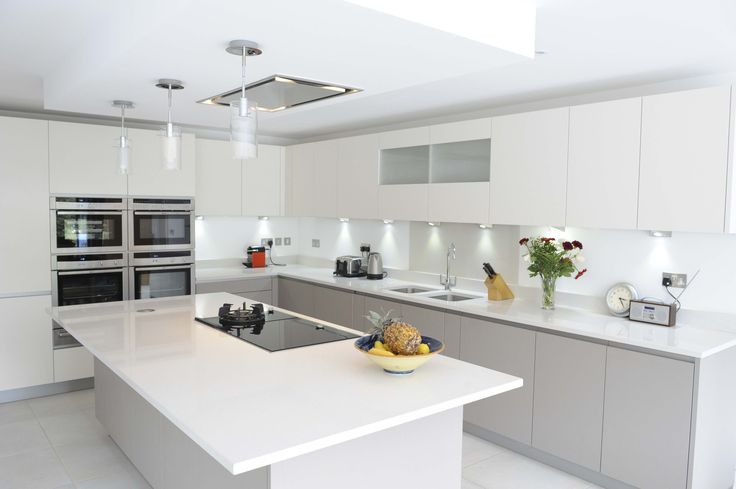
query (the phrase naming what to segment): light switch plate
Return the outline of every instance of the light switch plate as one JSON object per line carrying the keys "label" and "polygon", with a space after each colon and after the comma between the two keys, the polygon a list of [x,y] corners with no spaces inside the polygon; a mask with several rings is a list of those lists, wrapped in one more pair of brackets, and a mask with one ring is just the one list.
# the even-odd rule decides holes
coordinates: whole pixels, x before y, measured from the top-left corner
{"label": "light switch plate", "polygon": [[320,240],[318,239],[312,239],[312,247],[317,248],[321,247],[320,246]]}
{"label": "light switch plate", "polygon": [[278,237],[279,238],[275,238],[274,243],[275,246],[281,246],[282,244],[282,238]]}
{"label": "light switch plate", "polygon": [[284,240],[284,245],[286,246],[290,246],[291,244],[291,238],[289,237],[285,237]]}

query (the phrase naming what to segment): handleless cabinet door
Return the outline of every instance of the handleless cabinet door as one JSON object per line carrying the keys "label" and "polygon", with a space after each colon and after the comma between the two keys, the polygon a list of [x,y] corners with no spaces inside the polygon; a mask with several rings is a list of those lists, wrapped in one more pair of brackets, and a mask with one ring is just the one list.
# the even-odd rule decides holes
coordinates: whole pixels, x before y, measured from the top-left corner
{"label": "handleless cabinet door", "polygon": [[313,216],[326,218],[337,217],[337,187],[338,183],[337,176],[338,153],[337,140],[330,140],[313,143],[314,153],[314,188],[311,190],[313,202]]}
{"label": "handleless cabinet door", "polygon": [[418,307],[406,304],[401,304],[402,313],[401,315],[404,320],[418,329],[422,335],[428,336],[439,340],[445,342],[445,327],[444,312],[430,309],[422,307]]}
{"label": "handleless cabinet door", "polygon": [[353,293],[326,287],[314,286],[314,301],[315,317],[319,319],[350,328],[353,328]]}
{"label": "handleless cabinet door", "polygon": [[4,209],[0,245],[0,295],[50,290],[50,262],[49,196],[48,191],[49,180],[47,135],[48,121],[0,117],[0,209]]}
{"label": "handleless cabinet door", "polygon": [[492,123],[490,194],[490,221],[494,224],[565,226],[565,218],[568,144],[569,107],[494,117]]}
{"label": "handleless cabinet door", "polygon": [[428,217],[428,184],[401,184],[399,185],[382,185],[379,189],[379,207],[380,217],[384,219],[406,220],[413,221],[427,221]]}
{"label": "handleless cabinet door", "polygon": [[536,348],[532,446],[595,471],[600,471],[601,436],[602,432],[606,349],[603,345],[537,332]]}
{"label": "handleless cabinet door", "polygon": [[601,469],[602,473],[636,487],[651,489],[684,489],[687,485],[694,369],[694,365],[686,362],[612,347],[608,347],[607,356]]}
{"label": "handleless cabinet door", "polygon": [[338,217],[344,217],[364,219],[374,219],[379,217],[378,202],[378,179],[379,161],[378,134],[369,135],[346,138],[338,140],[337,195],[337,211]]}
{"label": "handleless cabinet door", "polygon": [[185,197],[194,196],[196,192],[195,147],[195,138],[193,134],[185,133],[181,135],[181,168],[177,170],[165,170],[162,165],[163,153],[161,137],[157,131],[134,129],[130,129],[129,133],[131,140],[132,153],[128,182],[128,194],[139,196],[178,196]]}
{"label": "handleless cabinet door", "polygon": [[463,317],[461,321],[461,336],[460,359],[478,365],[522,378],[524,383],[523,387],[494,397],[466,405],[464,412],[464,421],[468,422],[526,444],[532,444],[532,412],[534,377],[535,345],[535,333],[524,329],[472,318]]}
{"label": "handleless cabinet door", "polygon": [[278,306],[291,311],[310,316],[314,316],[315,312],[314,301],[314,296],[315,286],[299,281],[286,278],[278,278]]}
{"label": "handleless cabinet door", "polygon": [[205,216],[239,216],[241,212],[241,178],[242,168],[241,161],[232,158],[232,150],[229,141],[197,139],[195,143],[196,151],[196,173],[195,214]]}
{"label": "handleless cabinet door", "polygon": [[315,211],[313,196],[315,181],[314,147],[312,143],[289,146],[286,150],[286,167],[287,173],[286,177],[287,199],[287,215],[298,217],[314,217]]}
{"label": "handleless cabinet door", "polygon": [[719,233],[724,231],[729,135],[730,87],[726,86],[643,97],[638,228],[645,230],[659,230]]}
{"label": "handleless cabinet door", "polygon": [[282,175],[284,163],[284,148],[279,146],[259,145],[257,159],[243,160],[242,183],[242,215],[251,216],[282,216],[282,195],[283,180]]}
{"label": "handleless cabinet door", "polygon": [[[116,139],[120,137],[120,128],[107,126],[50,121],[48,125],[49,136],[48,140],[49,148],[48,152],[50,177],[50,193],[123,195],[127,194],[127,175],[120,173],[117,160]],[[137,142],[131,137],[131,171],[135,167],[139,150],[136,146]],[[34,144],[38,144],[39,139],[35,138]]]}

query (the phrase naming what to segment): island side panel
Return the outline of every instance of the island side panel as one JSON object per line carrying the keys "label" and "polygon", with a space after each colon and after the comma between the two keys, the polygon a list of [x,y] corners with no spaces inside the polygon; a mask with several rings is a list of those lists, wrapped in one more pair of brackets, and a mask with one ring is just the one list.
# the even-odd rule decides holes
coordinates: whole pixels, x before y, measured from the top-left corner
{"label": "island side panel", "polygon": [[459,407],[437,414],[272,465],[271,470],[271,489],[320,489],[331,488],[374,489],[378,487],[400,487],[404,489],[425,489],[429,488],[460,489],[462,474],[462,423],[463,409]]}
{"label": "island side panel", "polygon": [[266,467],[235,476],[208,454],[96,358],[95,363],[95,384],[96,416],[116,443],[154,489],[199,489],[206,488],[231,489],[269,489],[269,471]]}

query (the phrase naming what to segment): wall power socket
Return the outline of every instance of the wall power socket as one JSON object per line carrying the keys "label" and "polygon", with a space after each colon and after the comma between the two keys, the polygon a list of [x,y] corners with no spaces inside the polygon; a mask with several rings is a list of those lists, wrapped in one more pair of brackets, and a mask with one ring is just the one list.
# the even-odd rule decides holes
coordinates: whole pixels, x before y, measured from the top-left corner
{"label": "wall power socket", "polygon": [[668,272],[662,272],[662,285],[671,287],[676,288],[685,288],[687,285],[687,274],[674,273]]}

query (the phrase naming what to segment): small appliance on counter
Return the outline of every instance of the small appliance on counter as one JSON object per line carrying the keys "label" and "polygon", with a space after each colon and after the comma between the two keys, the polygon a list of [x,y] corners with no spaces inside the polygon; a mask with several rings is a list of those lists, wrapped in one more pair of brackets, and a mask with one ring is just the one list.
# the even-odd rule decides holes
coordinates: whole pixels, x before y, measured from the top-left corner
{"label": "small appliance on counter", "polygon": [[266,267],[266,248],[263,246],[248,246],[246,254],[246,260],[243,264],[248,268],[261,268]]}
{"label": "small appliance on counter", "polygon": [[346,255],[344,256],[340,256],[336,258],[335,270],[333,275],[343,277],[362,277],[367,275],[363,266],[363,261],[361,257],[350,255]]}
{"label": "small appliance on counter", "polygon": [[381,254],[377,252],[370,252],[368,256],[367,267],[367,279],[374,280],[379,280],[385,278],[387,274],[383,269],[382,260]]}
{"label": "small appliance on counter", "polygon": [[676,325],[676,319],[677,307],[675,303],[669,304],[647,300],[643,300],[631,299],[630,304],[629,319],[633,321],[642,322],[670,327]]}
{"label": "small appliance on counter", "polygon": [[483,269],[487,276],[484,282],[488,292],[488,301],[498,301],[511,299],[515,298],[513,293],[501,275],[496,273],[495,271],[489,263],[483,263]]}

